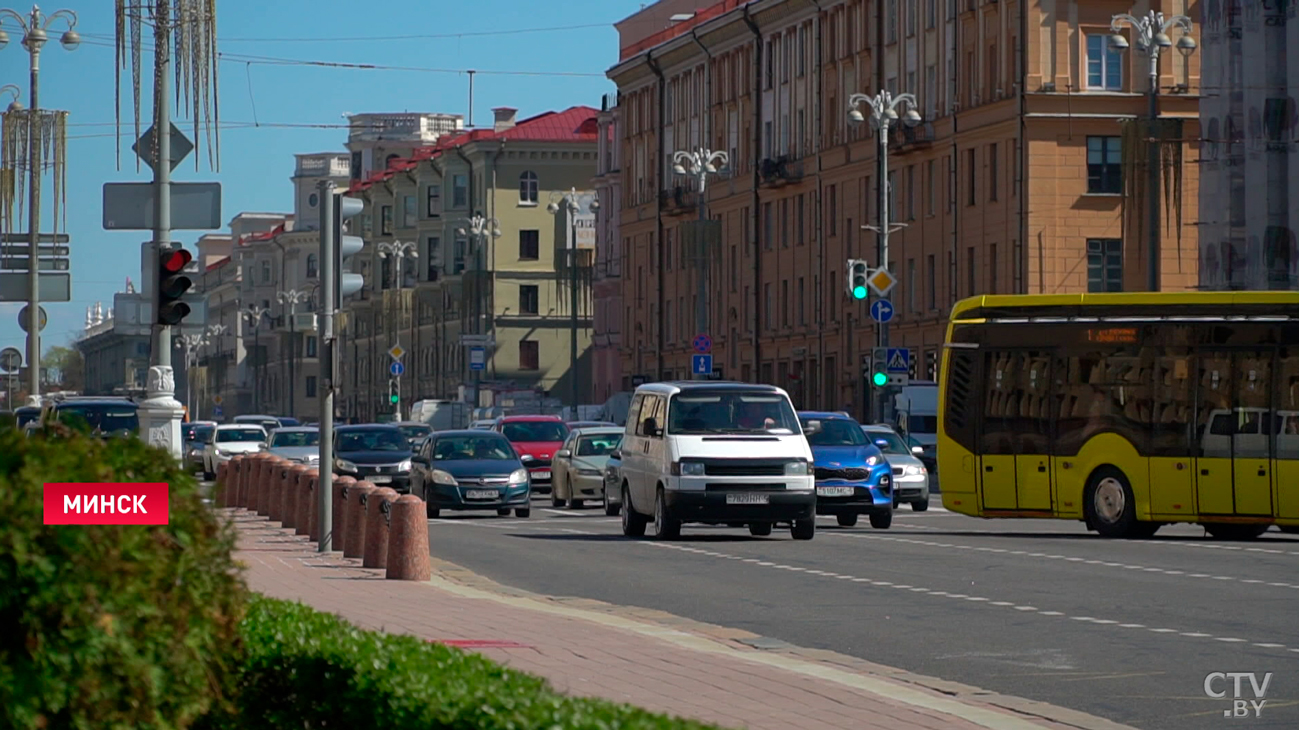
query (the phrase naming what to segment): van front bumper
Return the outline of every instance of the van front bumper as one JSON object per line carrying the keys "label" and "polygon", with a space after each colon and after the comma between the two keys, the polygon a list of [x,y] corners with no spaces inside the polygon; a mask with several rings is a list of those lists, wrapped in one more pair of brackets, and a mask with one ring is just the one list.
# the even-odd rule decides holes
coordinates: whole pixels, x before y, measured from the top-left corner
{"label": "van front bumper", "polygon": [[673,518],[685,522],[697,522],[719,524],[742,524],[756,522],[789,522],[794,520],[815,519],[817,499],[812,476],[800,477],[791,476],[765,483],[764,479],[733,479],[711,477],[675,479],[679,488],[664,490],[665,503]]}

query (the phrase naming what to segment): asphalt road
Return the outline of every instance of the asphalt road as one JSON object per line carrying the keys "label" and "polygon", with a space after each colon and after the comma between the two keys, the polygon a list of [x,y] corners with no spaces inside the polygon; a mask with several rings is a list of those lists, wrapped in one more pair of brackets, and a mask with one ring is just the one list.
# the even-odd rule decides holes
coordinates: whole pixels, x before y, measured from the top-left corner
{"label": "asphalt road", "polygon": [[[827,649],[923,674],[1067,707],[1147,730],[1237,727],[1299,729],[1299,539],[1273,531],[1253,543],[1219,543],[1193,527],[1166,527],[1151,541],[1117,541],[1098,538],[1073,521],[982,521],[943,511],[937,497],[928,513],[899,509],[891,529],[840,528],[824,517],[813,542],[794,542],[784,530],[769,538],[753,538],[744,530],[686,525],[679,541],[622,538],[617,518],[605,517],[601,509],[553,510],[538,500],[529,520],[468,512],[430,521],[431,551],[437,556],[509,585],[544,594],[581,597],[662,610],[700,621],[734,627],[809,648]],[[1232,686],[1220,700],[1205,695],[1205,678],[1211,672],[1273,673],[1259,716],[1239,720],[1223,717],[1232,705]],[[1241,686],[1245,700],[1255,698],[1247,678]]]}

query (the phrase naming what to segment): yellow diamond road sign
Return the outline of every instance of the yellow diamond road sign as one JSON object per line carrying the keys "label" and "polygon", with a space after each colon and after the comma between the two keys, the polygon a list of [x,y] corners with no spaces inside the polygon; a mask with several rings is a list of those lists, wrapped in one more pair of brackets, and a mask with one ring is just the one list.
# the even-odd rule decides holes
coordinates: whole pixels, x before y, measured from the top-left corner
{"label": "yellow diamond road sign", "polygon": [[867,278],[867,282],[871,289],[880,297],[885,297],[896,286],[897,282],[896,278],[887,270],[883,268],[879,268],[874,270]]}
{"label": "yellow diamond road sign", "polygon": [[387,353],[395,360],[400,360],[405,353],[405,350],[399,345],[394,345]]}

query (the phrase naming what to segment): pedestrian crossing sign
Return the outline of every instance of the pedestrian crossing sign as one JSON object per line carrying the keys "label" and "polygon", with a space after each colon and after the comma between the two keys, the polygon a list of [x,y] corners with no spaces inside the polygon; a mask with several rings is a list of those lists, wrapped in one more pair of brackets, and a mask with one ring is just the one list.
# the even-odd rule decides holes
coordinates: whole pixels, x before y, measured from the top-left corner
{"label": "pedestrian crossing sign", "polygon": [[888,348],[887,359],[887,371],[890,373],[908,373],[910,369],[910,362],[909,349],[905,348]]}

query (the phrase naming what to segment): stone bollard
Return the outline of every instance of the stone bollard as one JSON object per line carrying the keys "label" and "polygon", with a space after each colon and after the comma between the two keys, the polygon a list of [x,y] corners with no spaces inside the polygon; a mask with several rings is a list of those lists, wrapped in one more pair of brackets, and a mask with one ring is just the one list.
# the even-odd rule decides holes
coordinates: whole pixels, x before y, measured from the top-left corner
{"label": "stone bollard", "polygon": [[229,462],[223,462],[218,465],[214,487],[214,501],[217,506],[222,508],[229,507],[228,486],[228,478]]}
{"label": "stone bollard", "polygon": [[368,495],[366,506],[366,524],[365,545],[362,564],[364,568],[386,569],[389,537],[389,516],[391,505],[399,496],[392,488],[380,488]]}
{"label": "stone bollard", "polygon": [[414,495],[406,494],[389,503],[388,526],[388,548],[386,558],[386,579],[426,581],[431,580],[431,566],[427,519],[424,502]]}
{"label": "stone bollard", "polygon": [[346,505],[356,482],[354,478],[335,475],[333,479],[331,551],[345,552],[347,532],[348,534]]}
{"label": "stone bollard", "polygon": [[243,495],[241,491],[242,472],[244,463],[247,459],[242,455],[236,455],[229,463],[229,468],[227,472],[227,481],[230,498],[230,507],[239,508],[244,507]]}
{"label": "stone bollard", "polygon": [[310,468],[300,464],[293,467],[291,481],[292,485],[291,490],[293,497],[291,508],[293,512],[293,524],[296,535],[305,536],[309,534],[310,517],[309,512],[309,502],[307,490]]}
{"label": "stone bollard", "polygon": [[365,535],[367,524],[365,517],[365,507],[368,496],[375,491],[374,485],[365,481],[360,481],[349,490],[349,496],[344,508],[347,512],[347,535],[344,553],[344,558],[363,558],[365,547]]}
{"label": "stone bollard", "polygon": [[294,470],[300,465],[286,460],[281,467],[279,487],[280,491],[280,502],[281,526],[286,529],[296,529],[296,524],[295,520],[297,503],[296,483],[297,475]]}
{"label": "stone bollard", "polygon": [[265,515],[265,502],[263,498],[263,473],[266,467],[266,456],[262,454],[255,454],[250,457],[251,466],[247,478],[248,502],[248,509],[259,515]]}
{"label": "stone bollard", "polygon": [[308,513],[309,542],[319,543],[320,524],[319,513],[319,469],[311,468],[307,476],[306,495],[308,502]]}
{"label": "stone bollard", "polygon": [[275,521],[272,512],[274,507],[273,482],[273,477],[276,465],[274,457],[267,455],[262,460],[259,482],[259,514],[265,515],[270,521]]}
{"label": "stone bollard", "polygon": [[267,459],[269,465],[266,475],[266,492],[268,517],[271,522],[280,522],[282,518],[282,493],[281,486],[283,465],[280,458],[272,456]]}

